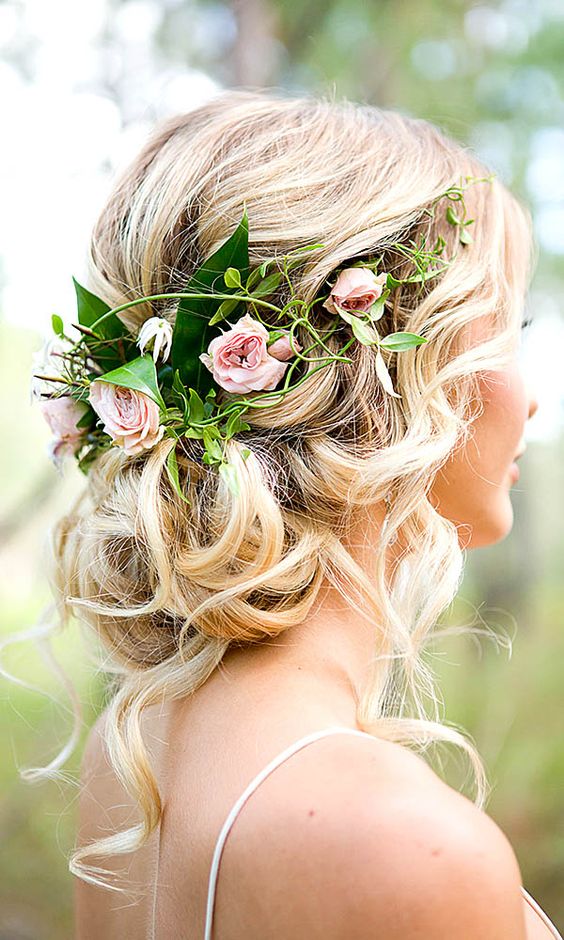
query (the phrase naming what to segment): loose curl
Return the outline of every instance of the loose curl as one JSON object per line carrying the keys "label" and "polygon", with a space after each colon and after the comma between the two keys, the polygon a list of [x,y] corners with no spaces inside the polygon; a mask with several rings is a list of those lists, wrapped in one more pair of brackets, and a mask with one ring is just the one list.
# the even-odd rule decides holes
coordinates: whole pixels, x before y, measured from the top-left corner
{"label": "loose curl", "polygon": [[[129,459],[115,447],[94,462],[85,491],[52,533],[54,579],[62,623],[74,613],[103,640],[116,681],[105,724],[107,750],[117,777],[140,804],[142,823],[74,851],[69,865],[74,875],[110,887],[101,870],[83,859],[135,850],[146,841],[161,818],[161,800],[141,732],[140,715],[149,705],[190,695],[206,682],[231,646],[259,643],[305,621],[326,579],[375,627],[371,682],[357,692],[357,723],[365,731],[424,750],[433,742],[449,741],[465,749],[475,772],[478,806],[484,803],[487,785],[481,761],[469,737],[442,721],[433,676],[422,655],[439,618],[458,591],[464,560],[456,526],[435,510],[428,496],[436,473],[469,435],[476,411],[478,372],[505,367],[515,348],[531,264],[531,238],[529,216],[513,196],[496,180],[473,185],[466,194],[474,238],[445,273],[420,289],[410,284],[397,291],[385,328],[425,334],[428,344],[397,356],[390,369],[401,400],[384,395],[375,373],[375,349],[355,343],[352,363],[332,362],[273,407],[249,411],[250,430],[230,441],[229,460],[238,464],[241,493],[235,497],[215,470],[200,463],[200,442],[187,440],[178,447],[179,472],[191,506],[181,501],[169,482],[164,465],[173,442],[165,439],[145,455]],[[392,245],[422,235],[445,238],[450,256],[457,250],[457,231],[429,207],[464,175],[488,175],[476,158],[429,123],[377,108],[313,98],[238,91],[221,94],[205,106],[163,122],[117,183],[93,230],[89,256],[89,287],[112,306],[146,295],[182,290],[193,270],[230,235],[246,203],[250,222],[252,265],[301,245],[322,242],[296,276],[300,296],[312,300],[334,270],[345,262],[383,255],[382,269],[400,276],[413,272]],[[360,567],[345,545],[358,507],[370,507],[389,496],[390,510],[369,571]],[[156,314],[174,317],[173,305],[132,307],[121,316],[131,327]],[[386,574],[387,550],[396,538],[407,547],[391,581]],[[469,348],[467,327],[477,319],[491,326],[488,338]]]}

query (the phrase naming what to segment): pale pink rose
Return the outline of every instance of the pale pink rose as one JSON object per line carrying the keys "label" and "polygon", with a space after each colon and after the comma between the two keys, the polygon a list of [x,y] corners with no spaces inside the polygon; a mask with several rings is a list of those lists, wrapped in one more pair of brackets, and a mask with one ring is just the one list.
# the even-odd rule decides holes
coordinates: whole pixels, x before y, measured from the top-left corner
{"label": "pale pink rose", "polygon": [[338,313],[338,307],[353,313],[367,312],[381,295],[385,287],[387,276],[386,272],[376,276],[372,270],[362,267],[354,267],[345,269],[340,273],[328,299],[322,305],[332,313]]}
{"label": "pale pink rose", "polygon": [[246,314],[228,331],[224,332],[210,342],[207,352],[201,354],[199,358],[213,374],[214,380],[223,388],[231,392],[242,393],[253,391],[274,389],[283,376],[288,364],[270,354],[267,348],[268,330],[259,322]]}
{"label": "pale pink rose", "polygon": [[165,428],[159,425],[159,409],[157,404],[148,396],[141,392],[99,380],[95,380],[90,386],[89,399],[92,406],[104,423],[104,430],[130,456],[137,455],[145,449],[150,449],[162,438]]}
{"label": "pale pink rose", "polygon": [[86,405],[67,396],[61,396],[50,399],[43,399],[39,401],[39,407],[54,436],[49,446],[49,455],[57,466],[64,456],[76,454],[85,429],[78,428],[77,424],[86,412]]}
{"label": "pale pink rose", "polygon": [[[280,361],[287,361],[292,358],[295,354],[290,344],[289,334],[285,334],[273,342],[268,348],[269,354]],[[298,352],[302,352],[302,347],[294,336],[294,345]]]}

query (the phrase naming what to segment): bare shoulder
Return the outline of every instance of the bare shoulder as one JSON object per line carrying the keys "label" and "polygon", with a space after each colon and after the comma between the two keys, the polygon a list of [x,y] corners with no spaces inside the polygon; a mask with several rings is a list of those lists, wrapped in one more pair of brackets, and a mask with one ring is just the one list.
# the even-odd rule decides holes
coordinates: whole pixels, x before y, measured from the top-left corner
{"label": "bare shoulder", "polygon": [[[494,821],[438,778],[421,757],[394,743],[338,735],[315,743],[293,755],[260,785],[238,819],[226,848],[225,864],[232,874],[227,883],[252,885],[249,895],[230,896],[225,901],[250,940],[261,935],[272,937],[302,936],[338,940],[447,938],[495,940],[507,937],[524,940],[525,929],[519,867],[510,843]],[[246,911],[253,911],[246,924]]]}

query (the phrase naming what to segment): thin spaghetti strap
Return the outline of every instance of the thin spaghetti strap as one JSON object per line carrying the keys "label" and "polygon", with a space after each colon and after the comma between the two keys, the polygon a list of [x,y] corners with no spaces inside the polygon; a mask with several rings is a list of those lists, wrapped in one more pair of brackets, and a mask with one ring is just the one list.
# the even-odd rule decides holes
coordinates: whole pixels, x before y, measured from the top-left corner
{"label": "thin spaghetti strap", "polygon": [[556,940],[564,940],[555,926],[550,920],[547,915],[531,895],[530,895],[523,886],[521,890],[525,900],[541,919],[547,928],[549,929]]}
{"label": "thin spaghetti strap", "polygon": [[293,754],[310,743],[323,737],[339,733],[347,733],[373,738],[369,733],[346,727],[336,726],[311,733],[294,742],[266,765],[252,780],[235,803],[227,817],[220,832],[215,848],[210,871],[206,912],[205,935],[204,940],[212,940],[213,916],[218,871],[222,853],[229,832],[238,814],[245,803],[260,784],[268,775]]}

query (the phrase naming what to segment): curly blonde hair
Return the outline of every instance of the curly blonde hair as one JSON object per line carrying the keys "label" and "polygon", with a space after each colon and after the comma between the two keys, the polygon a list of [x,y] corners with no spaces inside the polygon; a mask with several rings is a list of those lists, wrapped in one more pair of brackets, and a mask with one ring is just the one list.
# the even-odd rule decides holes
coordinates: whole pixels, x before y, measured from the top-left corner
{"label": "curly blonde hair", "polygon": [[[107,711],[106,745],[117,776],[140,804],[143,823],[75,851],[69,866],[78,877],[105,885],[102,871],[84,859],[134,850],[145,842],[161,818],[161,801],[141,732],[140,713],[151,704],[190,695],[210,677],[231,645],[256,644],[305,621],[325,580],[374,625],[374,655],[368,687],[358,690],[357,722],[365,731],[424,750],[433,742],[448,741],[465,749],[476,773],[478,806],[484,803],[487,785],[481,761],[469,737],[442,721],[432,673],[422,654],[439,618],[458,590],[464,561],[456,526],[433,508],[428,494],[437,471],[471,432],[479,371],[504,367],[515,349],[531,264],[529,215],[500,182],[475,183],[466,194],[474,237],[444,274],[418,289],[410,284],[395,292],[388,328],[425,334],[428,344],[400,355],[390,367],[401,400],[384,395],[374,369],[375,349],[356,343],[351,350],[354,363],[332,362],[273,407],[249,413],[250,429],[230,441],[229,459],[238,464],[241,493],[236,498],[216,472],[196,459],[199,442],[187,441],[178,461],[190,507],[178,498],[164,469],[171,439],[133,460],[114,447],[96,461],[76,505],[58,523],[53,533],[54,580],[62,620],[73,614],[93,628],[105,646],[117,682]],[[163,122],[115,186],[93,230],[89,255],[89,288],[113,307],[137,297],[181,290],[196,267],[230,235],[246,203],[250,224],[251,264],[304,244],[322,242],[298,273],[297,288],[306,300],[314,298],[332,272],[346,261],[383,255],[382,268],[399,276],[411,272],[392,246],[399,240],[443,237],[451,254],[456,250],[457,233],[440,212],[429,214],[435,200],[467,174],[481,177],[489,173],[473,155],[428,122],[377,108],[323,99],[231,90],[195,110]],[[387,522],[368,571],[358,566],[345,544],[357,508],[373,505],[392,494]],[[131,327],[156,314],[175,317],[172,304],[133,307],[122,316]],[[396,537],[407,546],[391,582],[386,576],[387,549]],[[480,318],[492,325],[489,338],[468,349],[467,326]],[[252,450],[247,461],[239,456],[243,447]]]}

